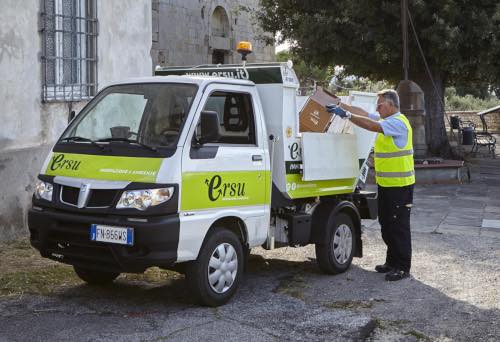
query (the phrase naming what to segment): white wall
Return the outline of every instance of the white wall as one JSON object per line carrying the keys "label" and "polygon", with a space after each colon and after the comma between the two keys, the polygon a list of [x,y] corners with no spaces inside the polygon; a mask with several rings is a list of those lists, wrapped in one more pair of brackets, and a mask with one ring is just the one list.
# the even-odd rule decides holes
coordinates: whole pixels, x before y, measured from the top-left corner
{"label": "white wall", "polygon": [[[71,109],[78,111],[84,106],[86,102],[66,103],[42,103],[41,98],[42,87],[41,80],[41,35],[38,31],[41,0],[1,0],[0,21],[0,209],[0,240],[6,240],[27,232],[25,218],[32,194],[34,182],[47,151],[66,126],[68,115]],[[114,80],[137,76],[149,76],[152,72],[152,64],[150,55],[152,31],[151,24],[151,0],[97,0],[99,25],[98,46],[98,82],[99,88]]]}
{"label": "white wall", "polygon": [[152,34],[151,13],[151,0],[98,0],[98,13],[99,25],[98,54],[99,58],[98,65],[99,89],[110,82],[131,77],[152,75],[152,63],[150,54]]}

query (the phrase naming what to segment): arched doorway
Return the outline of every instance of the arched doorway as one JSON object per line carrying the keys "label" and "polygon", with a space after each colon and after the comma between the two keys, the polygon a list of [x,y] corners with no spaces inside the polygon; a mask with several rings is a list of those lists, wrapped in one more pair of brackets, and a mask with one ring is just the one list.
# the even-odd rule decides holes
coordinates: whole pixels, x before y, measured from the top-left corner
{"label": "arched doorway", "polygon": [[211,32],[212,64],[221,64],[228,63],[228,57],[230,50],[230,29],[229,18],[225,9],[221,6],[217,6],[214,10],[210,20]]}

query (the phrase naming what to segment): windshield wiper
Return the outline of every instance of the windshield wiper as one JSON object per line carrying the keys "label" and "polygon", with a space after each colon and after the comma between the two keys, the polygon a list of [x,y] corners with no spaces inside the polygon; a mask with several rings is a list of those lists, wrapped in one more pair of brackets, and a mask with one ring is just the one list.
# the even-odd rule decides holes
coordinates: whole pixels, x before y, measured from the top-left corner
{"label": "windshield wiper", "polygon": [[110,137],[112,138],[105,138],[97,140],[97,142],[112,142],[114,141],[131,143],[132,144],[136,144],[141,146],[145,148],[154,152],[157,152],[157,149],[155,147],[142,143],[137,140],[130,139],[126,138]]}
{"label": "windshield wiper", "polygon": [[95,141],[91,139],[78,136],[71,136],[73,137],[68,137],[60,139],[59,141],[66,141],[71,142],[69,141],[79,142],[77,141],[84,142],[88,142],[102,150],[104,150],[104,147],[100,145]]}

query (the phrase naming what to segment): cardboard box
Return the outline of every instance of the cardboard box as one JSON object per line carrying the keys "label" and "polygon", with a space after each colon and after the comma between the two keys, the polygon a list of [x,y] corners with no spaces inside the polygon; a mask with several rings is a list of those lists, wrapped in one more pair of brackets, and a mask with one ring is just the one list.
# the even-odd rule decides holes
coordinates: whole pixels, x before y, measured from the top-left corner
{"label": "cardboard box", "polygon": [[329,103],[333,103],[338,101],[338,97],[324,90],[320,87],[317,87],[316,91],[308,99],[299,114],[299,128],[300,132],[326,132],[331,123],[333,116],[325,110],[325,105]]}
{"label": "cardboard box", "polygon": [[345,120],[327,112],[325,108],[326,104],[339,102],[340,98],[318,86],[316,91],[309,97],[299,114],[299,132],[338,133],[349,134],[353,134],[352,124],[349,120]]}
{"label": "cardboard box", "polygon": [[339,97],[327,91],[320,87],[317,87],[315,92],[308,99],[299,114],[299,120],[300,124],[299,128],[300,132],[310,132],[323,133],[327,132],[332,133],[341,133],[352,134],[352,123],[348,120],[344,120],[327,112],[325,106],[329,103],[335,103],[339,101]]}

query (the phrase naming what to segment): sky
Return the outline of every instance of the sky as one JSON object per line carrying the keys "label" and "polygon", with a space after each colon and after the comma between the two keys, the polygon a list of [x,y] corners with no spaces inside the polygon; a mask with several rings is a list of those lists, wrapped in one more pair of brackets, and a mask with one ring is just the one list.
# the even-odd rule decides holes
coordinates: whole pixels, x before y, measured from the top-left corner
{"label": "sky", "polygon": [[286,41],[284,44],[276,45],[275,49],[275,53],[282,52],[280,51],[287,50],[289,47],[289,45]]}

